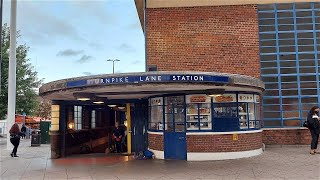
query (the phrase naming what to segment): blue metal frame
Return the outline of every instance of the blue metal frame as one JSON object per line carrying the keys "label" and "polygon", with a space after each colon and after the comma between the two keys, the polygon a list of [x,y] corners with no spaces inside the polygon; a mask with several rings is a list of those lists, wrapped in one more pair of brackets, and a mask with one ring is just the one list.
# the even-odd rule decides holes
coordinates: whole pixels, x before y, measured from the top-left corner
{"label": "blue metal frame", "polygon": [[[315,3],[310,3],[310,8],[298,9],[297,7],[298,3],[291,3],[292,7],[289,9],[277,9],[277,4],[272,4],[271,8],[268,4],[267,9],[263,9],[263,5],[258,5],[257,13],[264,13],[264,17],[259,16],[259,27],[275,27],[269,31],[269,29],[265,29],[259,33],[260,60],[261,70],[261,78],[266,77],[277,77],[278,79],[277,83],[278,87],[279,95],[275,96],[269,95],[264,96],[262,101],[263,111],[265,113],[269,113],[276,112],[280,113],[279,118],[275,117],[271,118],[265,118],[264,121],[274,120],[280,122],[280,126],[271,126],[274,127],[285,127],[284,122],[286,120],[300,120],[300,127],[305,118],[304,116],[306,106],[308,106],[306,98],[318,98],[317,102],[313,102],[312,105],[316,104],[320,105],[319,65],[318,58],[319,48],[317,47],[320,43],[317,43],[318,40],[316,35],[320,32],[318,28],[320,22],[315,22],[320,20],[320,14],[315,14],[320,12],[320,8],[315,8]],[[297,77],[295,82],[297,94],[295,95],[286,94],[285,91],[292,90],[287,88],[283,88],[283,85],[292,83],[287,81],[283,83],[281,77],[289,77],[288,76]],[[284,106],[287,104],[284,104],[287,98],[296,98],[298,102],[298,110],[293,110],[285,111]],[[264,101],[271,98],[279,98],[279,104],[273,104],[279,106],[279,111],[265,111],[266,106],[273,105]],[[284,112],[291,112],[299,112],[299,116],[285,118]],[[273,74],[265,74],[270,72],[265,70],[270,70],[274,67],[270,66],[272,62],[277,62],[277,66],[273,68],[278,70],[277,74],[270,71]],[[306,83],[304,82],[316,83],[316,87],[304,87],[301,83]],[[296,69],[296,72],[285,72],[288,74],[282,74],[282,71],[288,68]],[[303,94],[307,90],[315,90],[317,87],[317,94]],[[269,89],[269,85],[274,84],[274,80],[266,83],[266,90],[277,90],[273,88]],[[299,64],[304,61],[314,62],[315,65],[301,65]],[[295,66],[290,67],[290,65],[282,65],[283,62],[292,62],[295,61]],[[307,40],[312,38],[313,42],[312,44],[302,42],[300,46],[300,40]],[[316,76],[315,81],[306,81],[307,76]],[[294,55],[295,59],[287,58],[283,59],[281,55]],[[279,17],[279,12],[291,12],[286,16]],[[271,48],[271,47],[276,49],[273,53],[272,50],[262,51],[263,48]],[[290,26],[292,29],[278,29],[282,26]],[[301,55],[309,55],[313,55],[312,59],[307,57],[300,58]],[[294,44],[285,44],[287,40],[291,41],[294,40]],[[285,47],[294,48],[295,52],[289,49],[281,49]],[[310,47],[312,50],[305,49],[301,49],[301,47]],[[308,73],[308,68],[312,68],[312,72]],[[283,19],[289,20],[283,23]],[[269,42],[272,44],[265,44],[264,42]],[[263,35],[269,35],[269,36],[260,37]],[[277,56],[272,60],[272,56]],[[309,13],[306,15],[300,13]],[[304,22],[304,20],[308,20],[308,22]],[[313,36],[309,36],[311,32]],[[266,56],[271,55],[270,58]],[[272,12],[275,15],[271,15]]]}

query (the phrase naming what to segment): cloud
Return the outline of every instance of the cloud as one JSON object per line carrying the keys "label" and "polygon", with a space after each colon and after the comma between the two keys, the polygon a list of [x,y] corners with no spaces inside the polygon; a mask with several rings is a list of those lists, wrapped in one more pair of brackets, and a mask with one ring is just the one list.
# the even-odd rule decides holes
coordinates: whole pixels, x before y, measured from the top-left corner
{"label": "cloud", "polygon": [[87,72],[83,72],[84,75],[88,76],[92,76],[93,74],[94,73]]}
{"label": "cloud", "polygon": [[66,49],[66,50],[59,51],[57,54],[57,56],[76,56],[81,54],[85,51],[81,50],[78,50],[78,51],[70,49]]}
{"label": "cloud", "polygon": [[124,43],[120,45],[117,49],[124,52],[133,52],[136,50],[134,48],[129,45],[125,43]]}
{"label": "cloud", "polygon": [[91,60],[92,58],[93,60],[93,57],[88,55],[83,55],[80,59],[75,62],[80,63],[82,64],[87,62]]}
{"label": "cloud", "polygon": [[139,60],[135,60],[137,61],[134,61],[130,64],[135,64],[133,65],[138,64],[142,63],[143,62]]}

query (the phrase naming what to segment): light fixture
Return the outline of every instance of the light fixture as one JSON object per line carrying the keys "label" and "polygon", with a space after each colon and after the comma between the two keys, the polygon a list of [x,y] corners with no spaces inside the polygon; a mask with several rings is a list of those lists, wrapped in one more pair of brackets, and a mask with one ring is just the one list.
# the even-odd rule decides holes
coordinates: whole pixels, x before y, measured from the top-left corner
{"label": "light fixture", "polygon": [[97,104],[103,104],[105,102],[101,101],[95,101],[92,103]]}
{"label": "light fixture", "polygon": [[73,122],[69,122],[68,125],[69,130],[70,129],[74,129],[74,123]]}
{"label": "light fixture", "polygon": [[92,95],[93,94],[87,93],[80,93],[82,92],[79,93],[75,92],[77,93],[73,93],[73,95],[77,100],[82,101],[89,101],[91,99]]}
{"label": "light fixture", "polygon": [[224,95],[225,90],[223,89],[214,89],[210,90],[206,90],[206,95],[210,97],[214,97],[221,96],[223,93]]}
{"label": "light fixture", "polygon": [[117,108],[121,110],[125,109],[125,107],[121,106]]}
{"label": "light fixture", "polygon": [[79,98],[81,97],[77,98],[77,100],[82,101],[89,101],[91,99],[89,98],[83,98],[85,97],[81,98]]}
{"label": "light fixture", "polygon": [[116,107],[116,105],[107,105],[110,107]]}

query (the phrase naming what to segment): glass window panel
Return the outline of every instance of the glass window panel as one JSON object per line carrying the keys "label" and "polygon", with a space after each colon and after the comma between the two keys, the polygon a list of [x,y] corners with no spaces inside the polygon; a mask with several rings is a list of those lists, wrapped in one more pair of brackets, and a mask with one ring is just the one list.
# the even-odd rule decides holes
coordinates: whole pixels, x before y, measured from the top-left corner
{"label": "glass window panel", "polygon": [[[319,105],[317,103],[313,103],[309,104],[302,103],[302,110],[306,110],[304,111],[309,112],[312,107],[317,106]],[[307,117],[305,116],[304,116],[302,117]]]}
{"label": "glass window panel", "polygon": [[296,67],[296,61],[280,61],[280,66],[283,67]]}
{"label": "glass window panel", "polygon": [[282,115],[284,119],[285,118],[299,118],[300,116],[300,115],[299,111],[283,111]]}
{"label": "glass window panel", "polygon": [[261,5],[258,5],[258,10],[260,11],[273,10],[273,4],[265,4]]}
{"label": "glass window panel", "polygon": [[292,45],[294,46],[295,44],[295,40],[289,39],[285,39],[287,40],[279,40],[279,44],[280,46],[287,45],[285,46]]}
{"label": "glass window panel", "polygon": [[301,25],[297,25],[297,30],[313,30],[313,25],[311,24],[305,24]]}
{"label": "glass window panel", "polygon": [[281,82],[296,82],[297,80],[297,76],[281,76]]}
{"label": "glass window panel", "polygon": [[312,61],[299,61],[299,66],[315,66],[315,60],[310,60]]}
{"label": "glass window panel", "polygon": [[260,39],[276,39],[276,34],[271,34],[273,33],[269,34],[270,33],[266,34],[262,34],[258,35],[260,36]]}
{"label": "glass window panel", "polygon": [[299,99],[297,98],[282,98],[282,104],[299,104]]}
{"label": "glass window panel", "polygon": [[287,89],[298,88],[298,84],[296,83],[281,83],[282,90],[283,89]]}
{"label": "glass window panel", "polygon": [[299,60],[308,59],[315,59],[315,55],[313,54],[298,54],[298,56]]}
{"label": "glass window panel", "polygon": [[259,21],[259,25],[274,25],[275,24],[275,20],[273,19],[260,19]]}
{"label": "glass window panel", "polygon": [[296,68],[281,68],[280,71],[281,74],[296,74],[297,73]]}
{"label": "glass window panel", "polygon": [[264,114],[264,118],[280,118],[281,116],[280,117],[280,112],[266,112],[265,110]]}
{"label": "glass window panel", "polygon": [[280,102],[279,98],[267,98],[269,99],[264,98],[263,100],[264,104],[280,104]]}
{"label": "glass window panel", "polygon": [[300,24],[311,23],[313,22],[312,18],[297,18],[296,21],[296,23]]}
{"label": "glass window panel", "polygon": [[284,52],[295,52],[296,51],[296,47],[294,46],[289,46],[285,47],[279,47],[279,51]]}
{"label": "glass window panel", "polygon": [[277,74],[278,72],[277,68],[274,68],[270,69],[261,69],[261,74]]}
{"label": "glass window panel", "polygon": [[317,89],[301,89],[301,95],[316,95],[317,93]]}
{"label": "glass window panel", "polygon": [[283,105],[282,107],[283,111],[290,111],[299,110],[299,106],[296,105],[298,104],[293,104],[291,105]]}
{"label": "glass window panel", "polygon": [[272,84],[265,84],[265,88],[268,89],[278,89],[278,84],[276,83]]}
{"label": "glass window panel", "polygon": [[165,114],[165,130],[171,132],[174,130],[173,122],[173,118],[172,114]]}
{"label": "glass window panel", "polygon": [[293,17],[293,12],[277,12],[277,14],[278,18],[285,17]]}
{"label": "glass window panel", "polygon": [[259,32],[264,32],[275,31],[275,26],[259,26]]}
{"label": "glass window panel", "polygon": [[279,91],[277,90],[267,90],[263,92],[263,95],[266,96],[279,96]]}
{"label": "glass window panel", "polygon": [[274,12],[260,12],[259,14],[258,12],[258,17],[261,18],[274,18]]}
{"label": "glass window panel", "polygon": [[279,39],[286,39],[291,38],[289,39],[294,38],[294,33],[279,33],[278,36]]}
{"label": "glass window panel", "polygon": [[[307,111],[302,111],[302,118],[305,119],[306,119],[307,116],[309,112],[309,110]],[[312,107],[314,106],[310,107],[310,110]]]}
{"label": "glass window panel", "polygon": [[279,120],[271,120],[269,121],[270,120],[266,121],[263,122],[265,128],[266,127],[280,127],[281,125],[281,121]]}
{"label": "glass window panel", "polygon": [[301,98],[301,102],[304,103],[317,103],[318,102],[318,98],[316,97],[312,97],[304,98],[305,97]]}
{"label": "glass window panel", "polygon": [[276,52],[276,47],[261,47],[260,50],[261,53],[272,53]]}
{"label": "glass window panel", "polygon": [[261,55],[260,58],[261,61],[272,61],[277,60],[277,56],[275,55]]}
{"label": "glass window panel", "polygon": [[215,103],[214,105],[214,109],[213,113],[214,117],[221,118],[232,118],[237,117],[238,112],[237,111],[237,104],[235,103]]}
{"label": "glass window panel", "polygon": [[300,84],[300,88],[306,88],[304,89],[308,88],[313,89],[313,88],[317,88],[317,83],[315,82],[301,82]]}
{"label": "glass window panel", "polygon": [[298,90],[282,90],[282,96],[294,96],[298,95]]}
{"label": "glass window panel", "polygon": [[294,26],[292,25],[279,25],[278,27],[278,31],[293,31],[294,30]]}
{"label": "glass window panel", "polygon": [[286,10],[293,9],[293,3],[283,3],[279,4],[276,4],[277,10]]}
{"label": "glass window panel", "polygon": [[299,52],[303,52],[314,51],[314,46],[299,46],[298,49]]}
{"label": "glass window panel", "polygon": [[261,104],[260,103],[256,103],[255,106],[255,119],[257,120],[261,120],[262,119],[261,116]]}
{"label": "glass window panel", "polygon": [[280,58],[278,59],[283,60],[296,60],[296,55],[294,54],[280,54]]}
{"label": "glass window panel", "polygon": [[[320,23],[320,17],[316,17],[315,20],[316,23]],[[318,16],[320,16],[320,11],[315,11],[315,15]]]}
{"label": "glass window panel", "polygon": [[313,38],[313,33],[311,32],[300,32],[302,33],[298,33],[297,36],[299,38]]}
{"label": "glass window panel", "polygon": [[265,111],[280,111],[280,106],[278,105],[274,105],[270,106],[268,105],[269,106],[264,106],[263,109]]}
{"label": "glass window panel", "polygon": [[298,44],[301,45],[313,45],[314,44],[314,40],[312,39],[298,39]]}
{"label": "glass window panel", "polygon": [[316,68],[315,67],[309,68],[301,68],[300,66],[299,71],[301,73],[316,73]]}
{"label": "glass window panel", "polygon": [[149,121],[153,128],[151,129],[158,130],[163,130],[163,106],[152,106],[148,108],[151,108],[151,114],[149,120]]}
{"label": "glass window panel", "polygon": [[262,68],[273,67],[277,67],[277,62],[276,61],[272,62],[273,61],[269,62],[261,62],[261,66]]}
{"label": "glass window panel", "polygon": [[264,77],[260,78],[263,80],[261,81],[268,82],[278,82],[278,77],[277,76],[273,76],[271,77]]}
{"label": "glass window panel", "polygon": [[316,81],[316,76],[315,75],[312,75],[308,76],[300,76],[300,81]]}
{"label": "glass window panel", "polygon": [[275,40],[271,40],[269,41],[262,41],[260,42],[260,46],[276,46],[276,41]]}
{"label": "glass window panel", "polygon": [[296,3],[295,8],[298,9],[311,9],[312,7],[311,8],[311,3]]}
{"label": "glass window panel", "polygon": [[296,13],[296,17],[303,17],[312,16],[312,11],[297,11]]}
{"label": "glass window panel", "polygon": [[283,123],[284,126],[292,126],[299,127],[300,125],[300,120],[284,120]]}
{"label": "glass window panel", "polygon": [[292,18],[286,18],[282,19],[278,19],[278,24],[294,24],[294,19]]}

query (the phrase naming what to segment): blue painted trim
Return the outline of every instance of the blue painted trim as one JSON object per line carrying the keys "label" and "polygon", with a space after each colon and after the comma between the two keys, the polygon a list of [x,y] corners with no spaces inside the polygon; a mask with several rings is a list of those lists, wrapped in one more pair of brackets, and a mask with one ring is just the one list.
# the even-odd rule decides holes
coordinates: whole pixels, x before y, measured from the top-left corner
{"label": "blue painted trim", "polygon": [[[315,10],[316,10],[314,5],[316,4],[314,3],[312,3],[312,9],[313,25],[313,30],[314,46],[314,50],[317,51],[318,51],[318,47],[317,43],[318,39],[317,38],[315,22],[316,22],[315,14]],[[319,54],[315,53],[315,62],[316,76],[317,92],[318,96],[320,96],[320,85],[319,70],[318,55]],[[320,97],[318,97],[318,106],[320,106]]]}
{"label": "blue painted trim", "polygon": [[[301,95],[300,78],[299,60],[298,51],[299,53],[298,46],[299,48],[298,44],[297,29],[297,24],[296,19],[297,21],[296,10],[296,3],[293,4],[293,9],[294,27],[295,46],[296,54],[296,67],[297,77],[298,93],[298,104],[299,110],[300,126],[301,126],[303,122],[302,121],[302,114],[301,110],[302,108],[301,99]],[[283,119],[282,120],[283,122]]]}

